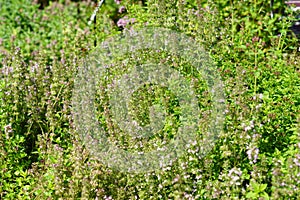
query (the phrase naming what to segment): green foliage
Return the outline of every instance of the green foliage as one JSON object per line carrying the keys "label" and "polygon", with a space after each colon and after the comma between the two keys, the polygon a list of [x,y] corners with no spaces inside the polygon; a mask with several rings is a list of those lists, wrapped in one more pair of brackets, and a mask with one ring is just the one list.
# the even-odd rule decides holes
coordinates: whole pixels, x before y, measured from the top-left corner
{"label": "green foliage", "polygon": [[[186,0],[159,0],[138,1],[124,0],[118,5],[113,0],[105,2],[98,13],[96,24],[87,25],[89,18],[92,14],[95,4],[89,1],[75,2],[63,1],[53,3],[41,10],[38,5],[27,0],[0,1],[0,129],[0,199],[7,199],[148,199],[296,199],[300,191],[300,140],[299,136],[300,78],[298,43],[292,32],[288,29],[295,20],[295,14],[279,1],[273,7],[278,11],[285,11],[285,18],[278,13],[271,19],[269,2],[261,0],[232,1],[226,0],[209,1]],[[145,26],[153,26],[169,28],[187,34],[205,48],[216,64],[223,81],[226,95],[226,114],[224,130],[220,135],[213,149],[203,159],[197,142],[188,148],[186,153],[171,166],[164,168],[160,171],[143,174],[128,174],[110,169],[94,158],[82,142],[74,126],[71,110],[71,103],[74,78],[83,58],[92,50],[94,45],[118,33],[124,29],[137,29]],[[142,123],[149,124],[149,107],[156,103],[166,108],[171,117],[161,133],[154,137],[153,143],[149,142],[146,150],[154,148],[155,142],[172,138],[179,122],[180,106],[175,96],[168,89],[148,85],[133,94],[131,105],[134,117]],[[150,60],[158,63],[163,60],[167,64],[176,68],[190,80],[199,79],[194,85],[203,117],[200,127],[205,130],[208,114],[211,108],[210,99],[205,83],[199,78],[199,74],[193,74],[187,62],[163,53],[141,51],[121,59],[128,58],[128,66],[144,63]],[[110,117],[106,112],[108,98],[100,89],[97,104],[97,116],[100,122],[108,131],[111,127]],[[125,147],[137,151],[135,140],[116,130],[111,137]],[[117,26],[118,19],[134,18],[135,22],[122,27]],[[124,73],[120,67],[115,67],[108,75],[108,82],[115,76]],[[126,6],[126,11],[119,13],[120,6]],[[116,60],[116,66],[120,66],[120,60]]]}

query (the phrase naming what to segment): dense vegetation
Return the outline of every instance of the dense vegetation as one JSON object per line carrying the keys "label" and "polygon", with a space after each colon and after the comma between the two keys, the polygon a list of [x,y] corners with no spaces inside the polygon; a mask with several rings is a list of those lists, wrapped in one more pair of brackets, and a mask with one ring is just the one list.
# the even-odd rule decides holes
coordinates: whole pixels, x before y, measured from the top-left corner
{"label": "dense vegetation", "polygon": [[[289,29],[294,22],[297,14],[293,12],[280,0],[272,9],[279,11],[271,18],[269,2],[264,0],[247,0],[243,1],[227,0],[201,1],[197,0],[106,0],[98,12],[95,21],[88,23],[97,3],[90,1],[57,1],[1,0],[0,5],[0,149],[0,199],[297,199],[300,193],[300,139],[299,130],[300,98],[300,56],[298,51],[299,41]],[[200,143],[196,143],[171,165],[160,170],[146,173],[128,173],[110,168],[92,155],[90,151],[82,142],[74,123],[74,115],[82,113],[72,113],[72,98],[75,78],[83,59],[103,41],[124,31],[137,30],[142,27],[162,27],[183,33],[192,38],[208,53],[215,64],[223,82],[225,95],[225,115],[224,126],[211,150],[203,158],[199,149]],[[128,56],[131,65],[148,60],[158,62],[164,57],[166,64],[175,64],[190,81],[196,79],[196,87],[204,129],[212,106],[206,85],[198,74],[191,73],[189,64],[162,52],[153,52],[146,50]],[[179,119],[176,112],[178,104],[173,94],[147,85],[133,94],[132,109],[137,103],[142,107],[134,111],[138,120],[147,123],[149,116],[144,113],[148,103],[169,95],[171,99],[166,106],[172,117],[159,137],[154,137],[153,142],[169,141],[177,132],[173,130]],[[97,116],[108,132],[110,131],[109,116],[105,115],[106,97],[100,89],[95,104],[98,108]],[[135,150],[134,139],[125,136],[119,131],[115,131],[112,139],[129,149]],[[113,76],[123,73],[117,68],[107,76]],[[159,92],[151,96],[149,89]],[[148,150],[154,147],[149,144]]]}

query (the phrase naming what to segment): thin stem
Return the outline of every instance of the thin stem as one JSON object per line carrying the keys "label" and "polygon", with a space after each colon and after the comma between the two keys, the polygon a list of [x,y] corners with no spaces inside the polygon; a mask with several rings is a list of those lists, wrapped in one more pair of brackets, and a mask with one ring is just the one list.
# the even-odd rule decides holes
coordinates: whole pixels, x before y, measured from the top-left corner
{"label": "thin stem", "polygon": [[[254,84],[254,95],[256,95],[257,85],[257,77],[255,73],[254,72],[255,77]],[[257,68],[257,52],[255,49],[255,71]]]}
{"label": "thin stem", "polygon": [[232,43],[234,42],[234,15],[233,2],[231,1],[230,0],[231,4],[231,12],[232,10],[231,15],[231,25],[232,29],[231,31],[232,37],[231,35]]}
{"label": "thin stem", "polygon": [[91,17],[89,23],[88,21],[88,25],[89,25],[93,22],[95,18],[97,13],[104,2],[104,0],[101,0],[98,4]]}

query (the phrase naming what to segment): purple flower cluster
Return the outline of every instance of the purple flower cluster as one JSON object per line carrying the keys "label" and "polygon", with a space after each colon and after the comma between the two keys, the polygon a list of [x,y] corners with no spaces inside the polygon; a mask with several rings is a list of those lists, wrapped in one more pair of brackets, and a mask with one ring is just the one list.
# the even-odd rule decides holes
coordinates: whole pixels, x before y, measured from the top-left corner
{"label": "purple flower cluster", "polygon": [[135,23],[136,19],[135,21],[135,18],[128,19],[128,18],[126,15],[125,17],[118,20],[117,25],[119,27],[123,27],[124,28],[127,24],[131,23],[131,24]]}

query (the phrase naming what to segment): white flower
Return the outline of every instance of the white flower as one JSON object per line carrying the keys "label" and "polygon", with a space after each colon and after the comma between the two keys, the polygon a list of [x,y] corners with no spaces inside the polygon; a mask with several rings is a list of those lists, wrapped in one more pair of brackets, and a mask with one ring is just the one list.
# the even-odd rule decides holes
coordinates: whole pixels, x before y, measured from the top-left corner
{"label": "white flower", "polygon": [[256,163],[258,158],[259,150],[257,147],[252,147],[254,148],[249,148],[247,151],[248,159],[250,160],[250,164]]}
{"label": "white flower", "polygon": [[240,176],[242,175],[242,171],[238,168],[239,169],[235,168],[231,168],[233,169],[229,170],[228,177],[231,179],[230,184],[234,184],[239,185],[241,184],[237,181],[240,180]]}
{"label": "white flower", "polygon": [[5,126],[4,125],[4,129],[5,133],[11,133],[12,132],[12,128],[10,124],[9,124]]}
{"label": "white flower", "polygon": [[254,128],[254,121],[252,121],[254,120],[250,121],[249,125],[246,126],[245,123],[242,123],[242,127],[245,129],[243,130],[247,132],[248,131],[249,131]]}

